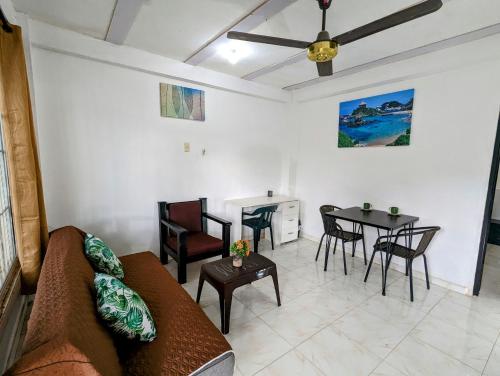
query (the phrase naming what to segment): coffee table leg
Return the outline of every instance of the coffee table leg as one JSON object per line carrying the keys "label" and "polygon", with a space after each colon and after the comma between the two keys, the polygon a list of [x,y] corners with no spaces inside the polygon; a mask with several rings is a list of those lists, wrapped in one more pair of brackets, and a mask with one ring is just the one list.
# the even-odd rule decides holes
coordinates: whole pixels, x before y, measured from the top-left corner
{"label": "coffee table leg", "polygon": [[220,314],[221,316],[221,331],[223,334],[227,334],[224,332],[225,328],[225,320],[224,301],[224,297],[222,293],[219,293]]}
{"label": "coffee table leg", "polygon": [[222,326],[223,330],[222,331],[223,334],[227,334],[229,333],[230,323],[230,316],[232,300],[232,290],[226,290],[225,294],[224,295],[224,309],[222,312],[222,302],[221,305],[221,314],[223,314],[224,320]]}
{"label": "coffee table leg", "polygon": [[197,295],[196,303],[199,304],[200,298],[201,298],[201,294],[204,282],[204,275],[202,274],[200,274]]}
{"label": "coffee table leg", "polygon": [[281,306],[280,296],[278,278],[276,269],[274,269],[271,273],[275,289],[276,296],[278,304],[278,306]]}

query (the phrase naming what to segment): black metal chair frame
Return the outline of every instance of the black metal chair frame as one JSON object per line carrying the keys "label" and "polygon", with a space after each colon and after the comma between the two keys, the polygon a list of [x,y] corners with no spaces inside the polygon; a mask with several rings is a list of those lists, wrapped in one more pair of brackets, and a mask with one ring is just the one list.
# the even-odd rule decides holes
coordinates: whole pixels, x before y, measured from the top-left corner
{"label": "black metal chair frame", "polygon": [[[201,210],[202,232],[207,234],[207,219],[216,222],[222,226],[222,231],[223,249],[190,256],[187,255],[187,247],[186,242],[189,231],[188,230],[169,220],[169,216],[168,211],[169,203],[165,202],[158,202],[159,220],[160,254],[160,259],[163,264],[168,264],[168,258],[169,254],[177,263],[178,267],[178,282],[181,284],[186,283],[187,275],[187,264],[190,263],[220,255],[224,258],[229,256],[230,240],[230,228],[232,223],[211,214],[207,213],[207,198],[200,198]],[[172,232],[176,236],[177,240],[176,245],[177,249],[170,248],[163,240],[166,236],[171,236]]]}
{"label": "black metal chair frame", "polygon": [[[253,229],[254,248],[254,252],[258,254],[258,244],[260,240],[261,235],[261,231],[269,227],[272,249],[274,251],[274,242],[272,224],[272,218],[278,207],[277,205],[269,205],[271,206],[260,207],[254,210],[252,213],[242,212],[242,224],[249,227]],[[243,218],[246,216],[255,217],[259,216],[258,218],[259,220],[256,226],[251,226],[244,223],[245,219]]]}
{"label": "black metal chair frame", "polygon": [[[334,205],[324,205],[320,207],[320,214],[321,212],[324,227],[324,231],[319,244],[315,260],[317,262],[323,241],[326,235],[325,250],[325,256],[324,271],[327,271],[328,257],[330,251],[331,241],[334,236],[335,240],[333,250],[333,254],[335,254],[337,243],[340,237],[342,244],[344,271],[345,275],[347,275],[347,270],[345,254],[345,243],[352,242],[352,257],[355,256],[357,242],[361,239],[362,243],[364,256],[364,263],[367,264],[365,241],[364,234],[364,228],[362,224],[352,223],[352,232],[344,231],[342,227],[337,223],[335,219],[327,217],[324,212],[326,207],[328,211],[337,210],[343,210],[339,207]],[[352,234],[352,240],[349,240],[347,234]]]}
{"label": "black metal chair frame", "polygon": [[[409,276],[410,282],[410,300],[414,302],[413,279],[413,269],[412,271],[413,262],[418,256],[423,256],[427,289],[430,289],[428,272],[427,259],[425,252],[434,236],[441,228],[437,226],[427,226],[425,227],[413,227],[401,229],[394,235],[379,236],[374,246],[374,249],[365,275],[364,282],[367,281],[376,252],[380,252],[382,260],[382,252],[388,252],[389,257],[385,267],[385,274],[382,261],[382,273],[383,283],[386,279],[391,260],[394,255],[405,259],[406,265],[406,276]],[[395,246],[401,247],[408,253],[407,257],[393,254]],[[411,249],[413,237],[422,236],[416,249]],[[404,237],[405,241],[405,246],[398,244],[399,239]],[[394,242],[390,240],[394,238]],[[381,241],[385,239],[385,242]]]}

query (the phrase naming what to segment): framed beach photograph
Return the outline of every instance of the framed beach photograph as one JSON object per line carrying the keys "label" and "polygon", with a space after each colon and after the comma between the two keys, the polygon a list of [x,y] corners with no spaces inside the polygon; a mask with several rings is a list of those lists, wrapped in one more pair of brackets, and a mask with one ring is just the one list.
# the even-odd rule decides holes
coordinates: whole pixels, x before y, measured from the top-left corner
{"label": "framed beach photograph", "polygon": [[340,103],[339,112],[339,121],[338,148],[364,147],[375,146],[406,146],[410,145],[413,109],[414,97],[414,89],[411,89],[402,91],[379,95]]}

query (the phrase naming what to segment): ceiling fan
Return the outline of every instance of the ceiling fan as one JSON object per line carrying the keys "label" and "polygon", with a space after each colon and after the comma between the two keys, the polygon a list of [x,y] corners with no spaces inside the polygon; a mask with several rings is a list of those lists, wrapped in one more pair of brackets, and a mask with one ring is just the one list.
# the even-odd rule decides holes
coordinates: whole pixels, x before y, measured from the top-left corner
{"label": "ceiling fan", "polygon": [[309,42],[234,31],[228,32],[227,37],[231,39],[282,46],[303,49],[307,49],[308,57],[310,60],[316,62],[319,76],[329,76],[333,74],[333,66],[332,61],[338,53],[338,47],[355,41],[399,25],[432,13],[440,9],[443,5],[442,0],[425,0],[402,10],[367,24],[331,38],[326,28],[326,12],[331,7],[332,0],[316,0],[322,12],[322,29],[314,42]]}

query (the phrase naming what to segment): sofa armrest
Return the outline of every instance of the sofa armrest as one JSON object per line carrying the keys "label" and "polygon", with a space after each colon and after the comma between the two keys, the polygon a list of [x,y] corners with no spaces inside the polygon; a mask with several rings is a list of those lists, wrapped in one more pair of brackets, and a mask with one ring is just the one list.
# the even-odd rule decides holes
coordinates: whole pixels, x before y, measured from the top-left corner
{"label": "sofa armrest", "polygon": [[222,354],[218,357],[210,361],[206,364],[190,374],[189,376],[232,376],[234,373],[235,363],[235,359],[234,352],[230,350]]}

